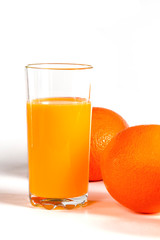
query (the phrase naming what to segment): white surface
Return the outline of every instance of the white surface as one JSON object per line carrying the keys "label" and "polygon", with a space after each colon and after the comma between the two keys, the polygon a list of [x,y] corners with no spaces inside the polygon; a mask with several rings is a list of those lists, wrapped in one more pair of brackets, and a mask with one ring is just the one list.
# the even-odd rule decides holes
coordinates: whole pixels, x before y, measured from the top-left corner
{"label": "white surface", "polygon": [[52,211],[39,208],[33,208],[29,202],[28,193],[27,162],[24,155],[19,159],[18,153],[13,155],[13,153],[8,155],[8,160],[0,164],[0,224],[1,228],[0,233],[0,239],[18,239],[16,240],[25,239],[103,239],[121,239],[125,240],[132,239],[147,239],[160,238],[160,230],[159,226],[160,222],[160,214],[152,215],[141,215],[133,213],[121,206],[112,199],[107,192],[102,182],[92,183],[89,184],[89,205],[86,207],[73,210],[66,210],[62,211],[58,210],[52,210]]}
{"label": "white surface", "polygon": [[130,125],[152,123],[160,123],[160,113],[159,108],[160,98],[159,94],[160,82],[160,0],[154,0],[98,0],[83,0],[79,1],[73,0],[26,0],[0,0],[0,7],[0,128],[0,235],[0,239],[29,239],[32,235],[37,239],[61,237],[79,238],[112,239],[138,239],[160,237],[159,224],[160,220],[158,215],[152,216],[139,215],[131,213],[118,205],[110,199],[101,183],[90,184],[90,200],[97,201],[85,209],[72,212],[51,212],[32,208],[28,201],[28,186],[26,170],[26,115],[25,102],[26,96],[24,76],[24,66],[29,63],[40,62],[72,62],[93,64],[95,72],[92,87],[92,99],[93,105],[106,107],[118,112],[127,120]]}

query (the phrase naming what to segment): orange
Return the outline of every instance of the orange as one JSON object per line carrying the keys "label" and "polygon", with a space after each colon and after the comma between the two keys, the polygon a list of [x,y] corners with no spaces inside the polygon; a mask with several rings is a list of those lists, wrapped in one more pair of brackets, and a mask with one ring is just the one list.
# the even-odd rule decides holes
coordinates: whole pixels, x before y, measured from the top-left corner
{"label": "orange", "polygon": [[90,161],[90,165],[89,180],[91,181],[95,181],[102,180],[102,178],[100,166],[100,159],[103,155],[104,150],[107,145],[113,137],[114,136],[119,132],[124,129],[128,127],[128,125],[124,119],[121,116],[114,112],[108,109],[102,108],[93,107],[92,112],[92,117],[91,138],[91,142]]}
{"label": "orange", "polygon": [[106,148],[103,155],[101,159],[101,167],[103,179],[106,187],[111,196],[124,206],[136,212],[143,213],[153,213],[160,212],[160,125],[142,125],[140,126],[131,127],[117,134],[111,141]]}

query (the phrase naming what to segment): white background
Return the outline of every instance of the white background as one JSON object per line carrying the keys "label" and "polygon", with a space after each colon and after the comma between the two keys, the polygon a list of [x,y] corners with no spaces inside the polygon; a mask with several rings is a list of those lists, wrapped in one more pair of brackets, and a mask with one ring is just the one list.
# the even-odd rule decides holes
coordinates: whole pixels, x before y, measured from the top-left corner
{"label": "white background", "polygon": [[[26,95],[24,66],[29,63],[42,62],[67,62],[86,63],[94,66],[94,77],[92,87],[92,99],[93,105],[112,109],[122,115],[130,125],[160,123],[160,96],[159,92],[160,82],[160,0],[154,0],[68,0],[38,0],[13,0],[0,0],[0,204],[1,208],[0,219],[3,231],[0,231],[0,235],[4,234],[3,239],[9,237],[31,237],[31,230],[35,227],[39,238],[44,236],[53,238],[58,231],[64,236],[69,228],[72,236],[90,237],[90,236],[114,238],[131,239],[141,237],[151,237],[160,236],[160,231],[156,227],[160,219],[156,217],[152,221],[152,217],[139,217],[124,210],[120,206],[114,205],[110,207],[116,206],[114,216],[107,216],[99,214],[70,214],[53,213],[24,208],[29,205],[27,198],[28,190],[26,155],[26,112],[25,105]],[[103,231],[99,226],[102,221]],[[127,217],[119,218],[120,214]],[[103,186],[99,187],[104,191]],[[95,189],[92,184],[91,189]],[[103,209],[100,204],[99,209]]]}

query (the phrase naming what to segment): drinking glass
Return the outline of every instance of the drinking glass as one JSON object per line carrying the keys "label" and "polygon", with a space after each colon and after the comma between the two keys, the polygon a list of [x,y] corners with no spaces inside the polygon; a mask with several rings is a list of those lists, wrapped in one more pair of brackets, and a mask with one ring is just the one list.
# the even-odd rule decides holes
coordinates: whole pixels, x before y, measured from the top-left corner
{"label": "drinking glass", "polygon": [[71,208],[78,205],[82,205],[87,202],[88,191],[89,169],[90,138],[91,116],[91,106],[90,97],[92,73],[92,66],[84,64],[58,63],[42,63],[38,64],[30,64],[26,66],[27,84],[27,116],[28,150],[29,182],[29,195],[32,206],[42,206],[48,209],[61,208]]}

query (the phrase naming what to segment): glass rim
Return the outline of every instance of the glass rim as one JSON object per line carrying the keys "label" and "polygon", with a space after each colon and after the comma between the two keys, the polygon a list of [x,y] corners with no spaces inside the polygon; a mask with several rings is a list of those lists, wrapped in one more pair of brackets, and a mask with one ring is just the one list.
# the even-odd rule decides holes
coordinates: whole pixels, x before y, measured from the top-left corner
{"label": "glass rim", "polygon": [[[27,69],[31,69],[29,68],[33,69],[50,70],[84,70],[91,69],[94,67],[91,65],[86,64],[70,63],[36,63],[32,64],[29,64],[24,67]],[[56,65],[60,65],[60,67],[55,67]],[[64,67],[65,64],[68,67]]]}

